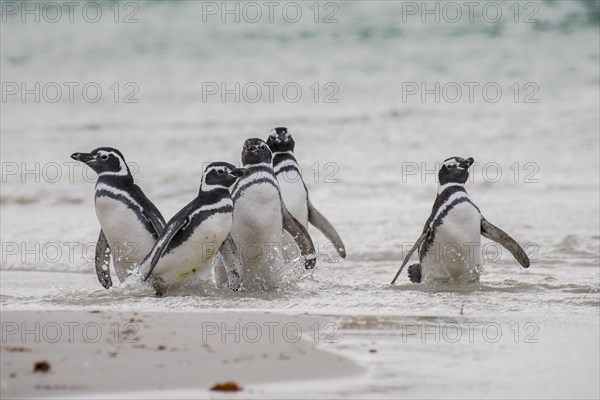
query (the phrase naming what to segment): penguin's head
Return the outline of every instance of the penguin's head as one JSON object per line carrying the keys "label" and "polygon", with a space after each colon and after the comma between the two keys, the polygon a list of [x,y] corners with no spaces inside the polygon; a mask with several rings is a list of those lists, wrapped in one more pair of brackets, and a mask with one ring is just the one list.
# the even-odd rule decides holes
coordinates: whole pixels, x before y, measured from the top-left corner
{"label": "penguin's head", "polygon": [[96,172],[99,175],[121,175],[126,176],[130,175],[130,172],[124,157],[120,151],[114,148],[108,147],[100,147],[89,153],[73,153],[71,156],[72,159],[83,162]]}
{"label": "penguin's head", "polygon": [[272,130],[268,138],[267,143],[272,152],[272,153],[285,152],[294,152],[295,143],[292,137],[288,132],[287,128],[283,127],[277,127]]}
{"label": "penguin's head", "polygon": [[252,138],[246,140],[242,152],[242,161],[244,165],[253,164],[264,163],[271,164],[272,159],[272,155],[271,151],[266,143],[262,140],[258,138]]}
{"label": "penguin's head", "polygon": [[464,183],[468,180],[469,174],[468,170],[475,160],[471,157],[465,159],[458,157],[452,157],[447,159],[443,162],[438,174],[440,185],[443,185],[449,183]]}
{"label": "penguin's head", "polygon": [[233,165],[225,162],[213,162],[206,167],[203,175],[201,189],[205,191],[217,188],[222,188],[227,189],[236,182],[238,178],[245,175],[248,171],[243,168],[237,168]]}

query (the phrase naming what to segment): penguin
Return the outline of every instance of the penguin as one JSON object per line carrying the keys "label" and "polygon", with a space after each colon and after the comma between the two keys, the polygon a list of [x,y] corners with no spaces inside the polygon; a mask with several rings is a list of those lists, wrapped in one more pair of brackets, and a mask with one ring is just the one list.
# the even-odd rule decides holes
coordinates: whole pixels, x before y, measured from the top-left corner
{"label": "penguin", "polygon": [[426,222],[421,235],[406,256],[399,270],[391,283],[394,284],[406,264],[415,250],[419,247],[419,257],[420,263],[411,265],[408,272],[411,282],[418,283],[426,281],[465,282],[478,281],[481,263],[480,246],[481,236],[491,239],[509,250],[522,267],[528,268],[530,264],[528,256],[519,244],[506,233],[485,219],[478,208],[469,197],[465,189],[469,174],[468,169],[475,162],[473,158],[452,157],[444,160],[438,173],[439,181],[438,192],[430,215]]}
{"label": "penguin", "polygon": [[[209,280],[213,259],[230,233],[233,213],[233,203],[228,189],[238,179],[248,171],[224,162],[214,162],[207,166],[203,174],[198,196],[174,216],[168,223],[152,249],[140,265],[140,271],[145,282],[149,278],[158,295],[164,295],[168,290],[180,287],[184,284]],[[235,290],[239,287],[239,279],[230,282],[231,288]],[[228,271],[228,275],[239,276],[239,271]]]}
{"label": "penguin", "polygon": [[[307,229],[309,222],[324,234],[327,239],[332,243],[338,253],[342,258],[346,258],[346,250],[341,238],[330,222],[314,207],[309,198],[308,191],[301,174],[300,168],[294,155],[295,143],[291,135],[285,127],[277,127],[272,130],[268,138],[267,143],[273,155],[273,168],[279,184],[283,201],[292,215]],[[292,240],[288,237],[286,242],[290,243]]]}
{"label": "penguin", "polygon": [[109,264],[112,256],[115,271],[120,282],[124,281],[134,270],[136,266],[149,252],[165,226],[165,221],[160,212],[135,183],[124,157],[119,150],[109,147],[100,147],[89,153],[73,153],[70,158],[84,163],[98,174],[95,190],[95,209],[101,228],[95,252],[95,268],[99,282],[107,289],[112,286]]}
{"label": "penguin", "polygon": [[304,258],[305,269],[312,269],[316,262],[316,252],[311,238],[304,226],[288,211],[282,198],[278,182],[273,171],[271,150],[263,140],[256,138],[245,140],[242,152],[242,163],[249,173],[237,181],[232,190],[232,197],[234,206],[231,236],[237,250],[237,255],[241,265],[243,288],[265,290],[276,289],[279,285],[284,262],[282,254],[283,230],[289,232],[294,239]]}

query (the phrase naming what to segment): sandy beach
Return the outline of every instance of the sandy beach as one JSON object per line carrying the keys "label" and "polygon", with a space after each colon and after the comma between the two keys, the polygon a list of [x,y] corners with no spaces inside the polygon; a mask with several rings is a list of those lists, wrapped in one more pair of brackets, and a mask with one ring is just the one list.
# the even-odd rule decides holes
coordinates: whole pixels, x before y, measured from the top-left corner
{"label": "sandy beach", "polygon": [[[192,397],[218,397],[209,388],[220,382],[235,381],[247,396],[261,395],[260,385],[291,381],[348,377],[364,372],[362,368],[348,358],[323,349],[331,342],[339,339],[322,331],[326,318],[302,316],[290,317],[269,313],[158,313],[134,312],[128,313],[93,310],[84,312],[2,312],[3,331],[1,381],[3,398],[90,396],[119,398],[130,392],[127,396],[136,397],[138,392],[154,393],[156,397],[170,396],[179,397],[176,392],[189,392]],[[46,372],[34,372],[34,363],[47,361],[51,369]]]}

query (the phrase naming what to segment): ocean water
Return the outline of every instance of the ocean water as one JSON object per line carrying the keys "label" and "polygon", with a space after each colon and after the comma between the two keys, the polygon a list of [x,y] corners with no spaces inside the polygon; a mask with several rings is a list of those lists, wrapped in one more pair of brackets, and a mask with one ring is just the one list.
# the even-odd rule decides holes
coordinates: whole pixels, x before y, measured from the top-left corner
{"label": "ocean water", "polygon": [[[71,23],[65,14],[55,23],[46,22],[55,14],[40,14],[40,23],[3,9],[1,66],[3,87],[1,127],[2,188],[0,193],[2,257],[0,298],[2,310],[95,309],[165,311],[252,310],[337,316],[349,332],[347,342],[379,339],[390,355],[378,366],[351,353],[360,345],[337,350],[370,366],[373,380],[347,390],[354,396],[435,395],[434,389],[456,390],[464,386],[468,396],[518,395],[598,397],[600,278],[599,9],[597,1],[554,1],[501,3],[502,16],[495,23],[494,2],[480,2],[471,22],[466,7],[456,23],[454,11],[439,3],[439,23],[420,9],[422,2],[360,1],[318,4],[318,23],[313,2],[297,2],[302,14],[297,23],[288,2],[279,4],[270,23],[266,5],[256,2],[264,17],[251,23],[255,13],[225,14],[220,2],[161,2],[117,3],[119,14],[104,4],[101,18],[92,24],[76,9]],[[274,126],[287,126],[296,140],[296,152],[313,202],[332,222],[344,240],[349,256],[343,261],[328,253],[324,236],[310,229],[322,253],[315,270],[274,293],[231,293],[217,289],[156,299],[148,289],[131,284],[105,290],[96,282],[91,259],[99,227],[93,207],[94,175],[68,158],[71,153],[108,145],[120,149],[132,166],[137,182],[168,219],[196,195],[204,163],[220,160],[238,163],[244,138],[265,137]],[[486,217],[526,246],[533,264],[525,271],[506,251],[497,257],[492,245],[479,285],[423,288],[409,283],[405,272],[395,287],[389,284],[409,247],[418,237],[436,194],[435,164],[453,155],[476,158],[467,190]],[[541,346],[508,346],[509,361],[497,347],[486,356],[489,346],[444,347],[443,356],[451,370],[440,382],[419,369],[402,384],[418,386],[424,379],[439,386],[405,392],[390,371],[405,358],[415,364],[436,350],[426,346],[396,348],[399,322],[427,318],[446,323],[462,318],[497,323],[506,329],[515,322],[537,324]],[[505,385],[500,389],[481,377],[496,366],[507,372],[515,362],[531,380],[498,378]],[[486,362],[476,385],[464,375],[470,356]],[[538,370],[527,360],[542,354],[549,366]],[[581,368],[564,368],[576,361]],[[70,100],[68,86],[75,87]]]}

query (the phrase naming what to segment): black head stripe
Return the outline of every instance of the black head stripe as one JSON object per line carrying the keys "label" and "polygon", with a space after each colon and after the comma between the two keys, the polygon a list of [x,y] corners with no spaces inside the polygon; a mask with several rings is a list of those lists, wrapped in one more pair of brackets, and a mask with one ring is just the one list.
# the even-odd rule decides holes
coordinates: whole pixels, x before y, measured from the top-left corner
{"label": "black head stripe", "polygon": [[275,166],[281,162],[288,160],[292,160],[296,163],[298,162],[292,153],[278,153],[280,154],[276,154],[273,158],[273,166]]}
{"label": "black head stripe", "polygon": [[221,162],[212,162],[204,169],[207,170],[210,168],[220,167],[225,168],[229,170],[232,170],[236,168],[234,165],[229,163],[220,161]]}
{"label": "black head stripe", "polygon": [[103,151],[107,153],[114,153],[120,157],[124,162],[125,160],[125,158],[122,153],[118,150],[114,148],[110,147],[100,147],[95,149],[90,153],[95,154],[99,153],[97,152]]}
{"label": "black head stripe", "polygon": [[242,194],[247,189],[257,184],[268,184],[274,187],[279,192],[280,190],[274,173],[272,167],[260,166],[250,167],[248,174],[237,181],[232,191],[232,197],[235,202]]}

